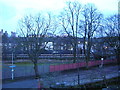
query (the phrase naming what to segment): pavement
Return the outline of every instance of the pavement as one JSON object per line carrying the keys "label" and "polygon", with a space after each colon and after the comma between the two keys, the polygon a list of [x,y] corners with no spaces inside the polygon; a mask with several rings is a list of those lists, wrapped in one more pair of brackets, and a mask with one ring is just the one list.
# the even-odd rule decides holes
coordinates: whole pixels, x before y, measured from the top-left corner
{"label": "pavement", "polygon": [[[40,82],[44,88],[48,88],[53,85],[58,84],[65,83],[63,84],[70,85],[77,85],[78,81],[78,74],[79,76],[80,84],[83,84],[97,81],[105,79],[103,77],[104,75],[106,79],[108,79],[120,76],[120,71],[118,69],[120,66],[116,65],[112,65],[114,66],[103,66],[102,68],[98,67],[93,67],[88,70],[82,68],[74,70],[65,71],[59,72],[54,72],[49,74],[45,74],[41,76],[41,79],[39,84],[39,80],[31,78],[30,79],[20,80],[15,81],[17,80],[12,81],[12,80],[8,82],[4,83],[2,83],[2,86],[3,90],[9,88],[38,88],[42,87],[40,86]],[[79,74],[78,72],[79,70]]]}

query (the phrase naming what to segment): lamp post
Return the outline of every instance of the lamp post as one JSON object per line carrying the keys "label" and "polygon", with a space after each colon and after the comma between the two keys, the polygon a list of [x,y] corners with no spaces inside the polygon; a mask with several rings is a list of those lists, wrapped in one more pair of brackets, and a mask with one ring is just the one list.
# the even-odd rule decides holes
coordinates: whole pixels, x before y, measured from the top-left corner
{"label": "lamp post", "polygon": [[13,75],[14,70],[13,63],[13,51],[12,54],[12,71],[11,69],[12,73],[12,81],[14,78],[14,73]]}
{"label": "lamp post", "polygon": [[100,68],[104,67],[103,66],[103,62],[104,58],[101,58],[101,63]]}
{"label": "lamp post", "polygon": [[[11,69],[11,77],[12,81],[14,78],[14,67],[16,67],[14,64],[14,55],[13,51],[14,53],[14,49],[12,52],[12,65],[8,67],[12,68]],[[16,48],[15,47],[14,45],[13,49]]]}
{"label": "lamp post", "polygon": [[[80,84],[80,80],[79,69],[79,62],[77,62],[78,66],[78,86]],[[77,42],[76,48],[77,56],[77,61],[78,59],[78,44]]]}

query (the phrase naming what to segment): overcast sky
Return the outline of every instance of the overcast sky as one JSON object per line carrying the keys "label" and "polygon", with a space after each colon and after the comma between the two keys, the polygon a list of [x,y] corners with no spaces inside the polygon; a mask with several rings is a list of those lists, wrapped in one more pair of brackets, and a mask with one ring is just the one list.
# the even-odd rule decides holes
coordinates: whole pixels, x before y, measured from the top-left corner
{"label": "overcast sky", "polygon": [[[58,13],[58,12],[62,10],[62,9],[65,5],[65,2],[69,0],[0,0],[0,30],[3,29],[4,31],[8,31],[10,34],[10,31],[16,31],[18,20],[28,13],[44,12],[45,11],[49,12],[49,11]],[[79,1],[83,4],[90,3],[94,3],[97,8],[106,16],[108,16],[114,14],[118,12],[118,1],[120,0],[77,0]]]}

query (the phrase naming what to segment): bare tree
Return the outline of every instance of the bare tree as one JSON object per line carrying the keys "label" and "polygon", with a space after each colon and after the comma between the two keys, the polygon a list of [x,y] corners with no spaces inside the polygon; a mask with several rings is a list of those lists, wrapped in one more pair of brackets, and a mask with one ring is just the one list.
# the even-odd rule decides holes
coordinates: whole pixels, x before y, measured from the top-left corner
{"label": "bare tree", "polygon": [[43,42],[43,38],[44,38],[46,34],[49,29],[51,21],[51,17],[49,13],[48,16],[44,16],[44,17],[40,14],[39,14],[35,16],[29,15],[24,17],[19,23],[20,27],[19,25],[20,29],[20,36],[21,36],[20,38],[22,39],[22,43],[23,47],[25,47],[26,50],[30,60],[31,60],[34,65],[35,77],[38,78],[39,78],[38,65],[37,65],[40,53],[41,53],[42,49],[44,49],[47,43],[45,43]]}
{"label": "bare tree", "polygon": [[72,2],[68,1],[70,2],[67,2],[67,6],[63,13],[62,12],[61,19],[61,24],[64,30],[68,35],[68,37],[70,37],[72,48],[73,46],[73,54],[74,58],[73,63],[77,62],[76,61],[76,54],[77,50],[76,52],[77,46],[77,42],[78,34],[80,21],[79,23],[80,18],[81,6],[81,4],[80,3],[76,1]]}
{"label": "bare tree", "polygon": [[119,21],[119,16],[116,14],[111,16],[107,18],[106,19],[106,25],[105,23],[106,31],[105,30],[106,37],[106,41],[111,48],[113,48],[114,51],[117,59],[118,61],[120,58],[120,32],[119,23],[118,19]]}
{"label": "bare tree", "polygon": [[85,57],[86,65],[87,69],[88,67],[88,62],[90,59],[90,55],[91,51],[92,41],[94,34],[97,30],[99,28],[102,16],[103,15],[99,12],[98,12],[97,8],[95,8],[92,4],[89,4],[85,5],[85,6],[82,12],[83,17],[82,22],[83,31],[84,45],[83,45]]}

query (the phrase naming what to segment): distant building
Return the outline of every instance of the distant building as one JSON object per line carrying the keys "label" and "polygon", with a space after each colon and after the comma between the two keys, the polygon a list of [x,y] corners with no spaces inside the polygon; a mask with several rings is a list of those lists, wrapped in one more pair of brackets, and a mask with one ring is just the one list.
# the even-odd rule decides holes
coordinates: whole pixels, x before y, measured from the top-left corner
{"label": "distant building", "polygon": [[[48,34],[48,36],[44,37],[42,41],[37,43],[43,48],[43,49],[41,53],[50,53],[71,54],[73,53],[73,48],[72,43],[73,39],[72,41],[71,37],[66,36],[62,35],[64,36],[53,36],[52,34]],[[17,37],[15,32],[11,32],[11,36],[7,38],[8,34],[6,30],[4,33],[2,29],[0,33],[3,35],[3,43],[2,41],[3,49],[3,54],[7,53],[11,53],[13,50],[17,54],[21,53],[22,54],[28,53],[29,46],[27,47],[25,47],[24,42],[26,42],[22,40],[27,37]],[[104,38],[93,38],[93,40],[91,50],[91,54],[103,55],[110,54],[114,53],[113,50],[112,46],[111,48],[107,43],[106,44]],[[84,42],[83,38],[77,38],[78,42],[77,53],[80,54],[84,54]],[[35,39],[33,38],[31,36],[31,39],[33,39],[33,45],[34,47],[34,43]],[[85,46],[87,46],[87,43],[89,42],[85,42]]]}
{"label": "distant building", "polygon": [[16,37],[16,32],[11,32],[11,37]]}
{"label": "distant building", "polygon": [[0,34],[1,35],[3,35],[3,29],[1,29]]}

